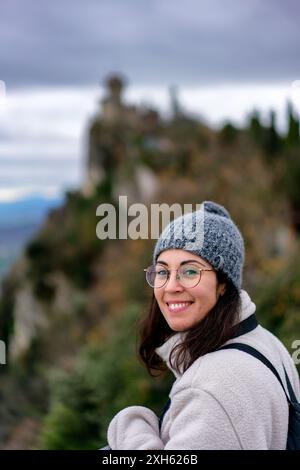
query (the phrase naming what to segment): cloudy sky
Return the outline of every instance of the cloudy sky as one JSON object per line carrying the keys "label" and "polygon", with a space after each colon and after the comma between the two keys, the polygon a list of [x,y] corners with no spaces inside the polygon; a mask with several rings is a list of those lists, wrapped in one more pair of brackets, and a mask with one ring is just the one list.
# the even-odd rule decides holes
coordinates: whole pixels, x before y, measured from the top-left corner
{"label": "cloudy sky", "polygon": [[0,200],[9,200],[35,191],[51,196],[64,188],[78,186],[82,179],[85,149],[85,135],[89,117],[95,112],[103,92],[101,85],[104,77],[111,71],[121,71],[129,80],[126,99],[138,103],[152,103],[165,112],[169,107],[168,87],[173,84],[178,85],[180,102],[185,109],[201,116],[213,125],[220,125],[226,118],[242,124],[248,112],[255,107],[260,109],[265,116],[271,107],[279,112],[279,125],[283,130],[285,106],[288,97],[300,111],[300,87],[294,86],[300,78],[299,30],[300,6],[298,0],[252,0],[248,2],[239,0],[98,0],[0,0],[0,96]]}

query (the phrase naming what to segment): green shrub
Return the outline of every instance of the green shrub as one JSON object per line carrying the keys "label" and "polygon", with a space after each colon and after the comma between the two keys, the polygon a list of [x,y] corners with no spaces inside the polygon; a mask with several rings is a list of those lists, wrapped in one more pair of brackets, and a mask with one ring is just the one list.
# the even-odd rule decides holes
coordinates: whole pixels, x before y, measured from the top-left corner
{"label": "green shrub", "polygon": [[[266,281],[257,292],[255,298],[259,321],[283,342],[292,355],[294,351],[293,346],[294,340],[300,340],[300,257],[298,250],[298,255],[293,258],[276,276],[270,277],[266,272]],[[297,364],[299,372],[300,368]]]}

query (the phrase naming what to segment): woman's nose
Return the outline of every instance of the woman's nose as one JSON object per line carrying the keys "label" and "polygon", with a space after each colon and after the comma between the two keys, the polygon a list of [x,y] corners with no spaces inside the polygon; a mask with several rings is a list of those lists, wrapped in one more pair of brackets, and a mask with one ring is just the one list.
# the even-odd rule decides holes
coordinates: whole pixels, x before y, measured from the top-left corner
{"label": "woman's nose", "polygon": [[177,272],[175,271],[171,271],[173,272],[170,272],[169,278],[165,286],[165,290],[168,291],[172,291],[177,290],[175,291],[180,291],[184,289],[180,283],[180,280]]}

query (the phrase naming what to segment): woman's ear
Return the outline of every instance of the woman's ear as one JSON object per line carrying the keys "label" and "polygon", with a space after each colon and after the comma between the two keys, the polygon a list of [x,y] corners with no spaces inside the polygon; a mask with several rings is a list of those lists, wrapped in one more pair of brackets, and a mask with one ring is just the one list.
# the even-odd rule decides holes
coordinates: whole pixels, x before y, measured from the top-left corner
{"label": "woman's ear", "polygon": [[218,292],[218,298],[220,295],[223,296],[226,290],[226,284],[224,283],[218,285],[217,294]]}

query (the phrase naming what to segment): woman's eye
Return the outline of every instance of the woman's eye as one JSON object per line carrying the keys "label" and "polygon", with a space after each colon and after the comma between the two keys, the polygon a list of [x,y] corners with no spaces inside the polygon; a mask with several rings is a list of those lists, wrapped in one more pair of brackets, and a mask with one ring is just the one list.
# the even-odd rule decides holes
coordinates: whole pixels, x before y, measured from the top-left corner
{"label": "woman's eye", "polygon": [[186,276],[194,276],[198,274],[198,270],[194,268],[187,268],[183,271],[183,275]]}
{"label": "woman's eye", "polygon": [[163,269],[159,269],[157,270],[156,271],[156,275],[159,276],[167,276],[167,270]]}

